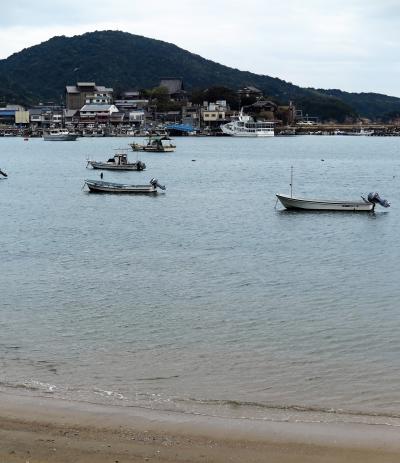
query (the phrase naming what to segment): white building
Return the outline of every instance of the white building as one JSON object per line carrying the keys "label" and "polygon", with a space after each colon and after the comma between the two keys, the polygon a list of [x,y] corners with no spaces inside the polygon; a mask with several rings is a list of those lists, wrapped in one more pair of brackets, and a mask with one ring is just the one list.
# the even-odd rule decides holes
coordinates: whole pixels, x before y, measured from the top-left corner
{"label": "white building", "polygon": [[145,121],[145,111],[143,110],[138,110],[134,111],[130,111],[129,114],[129,122],[135,123],[135,125],[143,125]]}
{"label": "white building", "polygon": [[119,112],[116,106],[111,104],[86,104],[81,108],[79,112],[80,114],[80,118],[81,122],[85,123],[102,122],[109,122],[110,118],[113,113],[117,113]]}
{"label": "white building", "polygon": [[112,96],[110,93],[102,92],[94,92],[96,93],[86,95],[85,102],[86,105],[91,104],[111,104],[112,102]]}
{"label": "white building", "polygon": [[226,118],[227,105],[225,100],[220,100],[213,103],[203,102],[202,114],[202,118],[205,124],[207,125],[224,122]]}

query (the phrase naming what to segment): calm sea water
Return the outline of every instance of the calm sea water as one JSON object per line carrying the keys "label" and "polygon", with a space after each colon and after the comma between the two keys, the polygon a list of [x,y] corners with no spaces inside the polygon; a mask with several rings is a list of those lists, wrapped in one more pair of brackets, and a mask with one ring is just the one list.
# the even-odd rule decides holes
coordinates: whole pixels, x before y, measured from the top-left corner
{"label": "calm sea water", "polygon": [[[0,138],[0,166],[10,177],[0,181],[0,365],[1,390],[19,394],[50,395],[67,399],[261,419],[346,420],[400,424],[400,407],[400,248],[400,138],[303,136],[263,140],[220,138],[176,138],[177,153],[141,155],[148,168],[145,172],[104,173],[106,180],[144,183],[154,176],[167,186],[166,193],[153,197],[90,194],[81,189],[85,178],[98,178],[98,171],[85,170],[87,156],[101,161],[131,140],[123,138],[85,139],[66,143],[45,142],[40,139]],[[290,165],[294,165],[294,193],[313,197],[354,199],[375,190],[392,203],[390,210],[377,209],[376,213],[296,213],[274,209],[276,192],[289,192]]]}

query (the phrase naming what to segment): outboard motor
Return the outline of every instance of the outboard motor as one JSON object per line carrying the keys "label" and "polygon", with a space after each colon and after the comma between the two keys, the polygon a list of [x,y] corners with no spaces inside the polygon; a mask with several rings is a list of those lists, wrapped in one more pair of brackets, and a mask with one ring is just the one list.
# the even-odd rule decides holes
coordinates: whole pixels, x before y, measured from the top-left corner
{"label": "outboard motor", "polygon": [[5,177],[8,177],[8,175],[0,169],[0,174]]}
{"label": "outboard motor", "polygon": [[137,170],[140,171],[144,170],[146,167],[145,163],[141,161],[137,161]]}
{"label": "outboard motor", "polygon": [[390,207],[390,203],[386,200],[380,197],[378,193],[376,192],[372,192],[368,194],[368,201],[374,204],[380,204],[382,207],[386,207],[384,208]]}
{"label": "outboard motor", "polygon": [[150,181],[150,184],[161,189],[161,190],[165,190],[166,188],[167,187],[160,185],[162,184],[159,184],[157,179],[156,178],[152,178]]}

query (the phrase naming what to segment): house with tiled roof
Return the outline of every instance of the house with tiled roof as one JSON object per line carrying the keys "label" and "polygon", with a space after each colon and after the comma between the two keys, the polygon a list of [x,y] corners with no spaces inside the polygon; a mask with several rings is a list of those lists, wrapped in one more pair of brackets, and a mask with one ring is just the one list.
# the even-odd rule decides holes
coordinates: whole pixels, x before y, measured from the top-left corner
{"label": "house with tiled roof", "polygon": [[111,119],[116,120],[121,119],[115,114],[119,113],[118,109],[115,105],[105,104],[87,104],[82,107],[79,112],[80,114],[80,122],[85,124],[92,123],[108,123]]}
{"label": "house with tiled roof", "polygon": [[249,85],[238,90],[237,92],[240,97],[250,98],[253,97],[257,99],[262,98],[263,94],[262,90],[259,89],[253,86]]}
{"label": "house with tiled roof", "polygon": [[168,89],[168,94],[171,99],[177,101],[185,100],[187,95],[184,89],[183,80],[178,78],[161,78],[159,86]]}
{"label": "house with tiled roof", "polygon": [[79,110],[86,104],[111,104],[113,96],[113,88],[98,85],[94,82],[77,82],[76,85],[66,85],[66,110]]}

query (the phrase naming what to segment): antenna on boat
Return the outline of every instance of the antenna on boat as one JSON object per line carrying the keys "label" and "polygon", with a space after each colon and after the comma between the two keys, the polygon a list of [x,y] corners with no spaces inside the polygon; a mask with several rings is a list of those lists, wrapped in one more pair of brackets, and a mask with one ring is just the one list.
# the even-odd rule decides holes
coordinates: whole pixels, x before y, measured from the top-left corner
{"label": "antenna on boat", "polygon": [[293,183],[293,166],[291,166],[291,172],[290,187],[291,197],[292,199]]}

